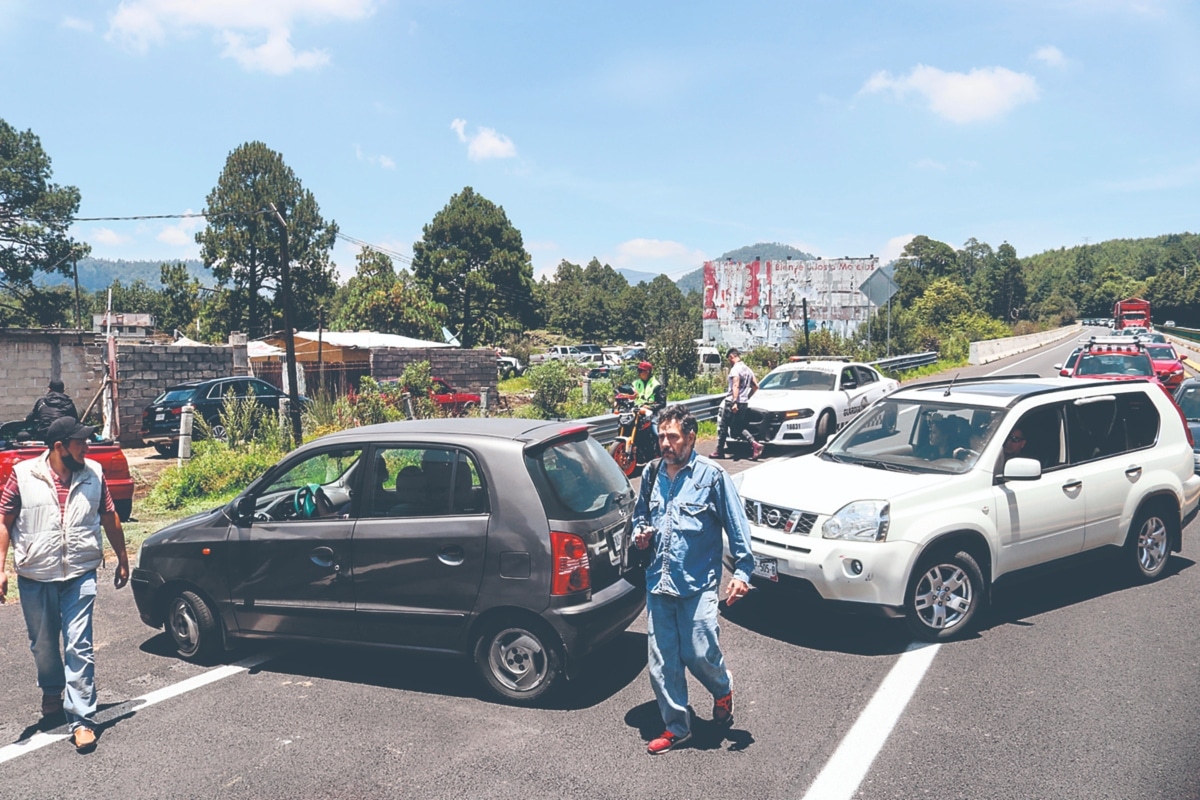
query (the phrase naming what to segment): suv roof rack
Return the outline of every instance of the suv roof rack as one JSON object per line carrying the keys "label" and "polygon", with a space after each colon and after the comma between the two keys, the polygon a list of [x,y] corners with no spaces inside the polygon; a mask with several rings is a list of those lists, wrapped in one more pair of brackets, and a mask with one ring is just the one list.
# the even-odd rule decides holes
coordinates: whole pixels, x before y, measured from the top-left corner
{"label": "suv roof rack", "polygon": [[819,355],[817,356],[803,356],[795,355],[788,358],[788,363],[800,363],[808,361],[838,361],[849,362],[853,360],[850,356]]}
{"label": "suv roof rack", "polygon": [[998,380],[1019,379],[1046,379],[1045,377],[1036,373],[1022,373],[1013,375],[993,376],[980,376],[955,379],[943,379],[914,384],[902,387],[904,390],[942,386],[952,384],[956,386],[975,383],[994,382]]}

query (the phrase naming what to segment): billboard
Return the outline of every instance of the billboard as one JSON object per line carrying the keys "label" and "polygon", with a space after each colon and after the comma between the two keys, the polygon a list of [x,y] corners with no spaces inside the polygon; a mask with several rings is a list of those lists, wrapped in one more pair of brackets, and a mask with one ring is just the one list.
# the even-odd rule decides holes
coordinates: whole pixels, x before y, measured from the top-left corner
{"label": "billboard", "polygon": [[807,301],[809,330],[830,330],[848,337],[866,320],[874,307],[859,287],[880,268],[879,258],[869,258],[756,261],[751,262],[713,261],[704,263],[703,338],[707,341],[740,348],[786,344],[803,333],[803,301]]}

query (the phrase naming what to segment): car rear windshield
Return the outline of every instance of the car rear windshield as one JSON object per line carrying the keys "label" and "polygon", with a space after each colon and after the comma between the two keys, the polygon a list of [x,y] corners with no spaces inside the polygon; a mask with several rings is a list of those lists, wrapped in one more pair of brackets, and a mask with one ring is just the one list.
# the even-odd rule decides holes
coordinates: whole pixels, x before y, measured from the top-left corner
{"label": "car rear windshield", "polygon": [[534,457],[540,472],[545,478],[558,503],[574,516],[586,517],[600,514],[607,510],[613,500],[629,491],[629,483],[612,458],[595,439],[590,437],[581,440],[564,442],[544,449]]}
{"label": "car rear windshield", "polygon": [[158,397],[154,402],[157,403],[183,402],[191,399],[196,387],[185,387],[183,388],[173,388],[168,390]]}
{"label": "car rear windshield", "polygon": [[1152,364],[1147,356],[1143,355],[1112,353],[1082,354],[1076,372],[1077,376],[1099,375],[1153,376],[1154,372]]}

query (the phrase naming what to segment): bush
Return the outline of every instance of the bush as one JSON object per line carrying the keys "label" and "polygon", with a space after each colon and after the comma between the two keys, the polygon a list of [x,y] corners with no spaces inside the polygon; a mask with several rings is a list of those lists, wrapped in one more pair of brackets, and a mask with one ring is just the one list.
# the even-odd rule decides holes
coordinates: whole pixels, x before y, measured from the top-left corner
{"label": "bush", "polygon": [[562,416],[562,406],[568,399],[570,391],[576,384],[577,379],[571,368],[565,362],[556,360],[542,363],[528,370],[526,375],[534,392],[532,403],[542,414],[544,419]]}
{"label": "bush", "polygon": [[282,452],[253,443],[236,450],[223,442],[211,439],[195,442],[193,457],[182,467],[171,467],[164,471],[148,497],[148,502],[162,508],[172,510],[181,508],[193,501],[209,497],[216,504],[233,497],[277,462]]}

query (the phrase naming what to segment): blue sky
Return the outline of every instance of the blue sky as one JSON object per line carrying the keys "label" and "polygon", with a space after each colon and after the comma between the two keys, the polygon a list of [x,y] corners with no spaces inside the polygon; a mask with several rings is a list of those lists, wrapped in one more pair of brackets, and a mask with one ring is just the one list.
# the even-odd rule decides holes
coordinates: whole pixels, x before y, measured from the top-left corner
{"label": "blue sky", "polygon": [[[816,2],[460,2],[433,0],[0,0],[0,119],[38,134],[53,163],[55,181],[80,187],[82,217],[200,212],[231,149],[257,139],[280,153],[343,233],[405,254],[452,195],[468,185],[503,207],[522,233],[539,277],[565,259],[679,276],[727,250],[760,241],[786,242],[819,256],[896,256],[912,235],[923,234],[959,247],[971,236],[996,246],[1008,240],[1021,256],[1082,243],[1196,230],[1200,179],[1200,4],[1178,0],[1072,0]],[[196,257],[199,221],[79,222],[73,232],[103,258],[158,259]],[[355,247],[340,241],[334,255],[345,276],[352,273]]]}

